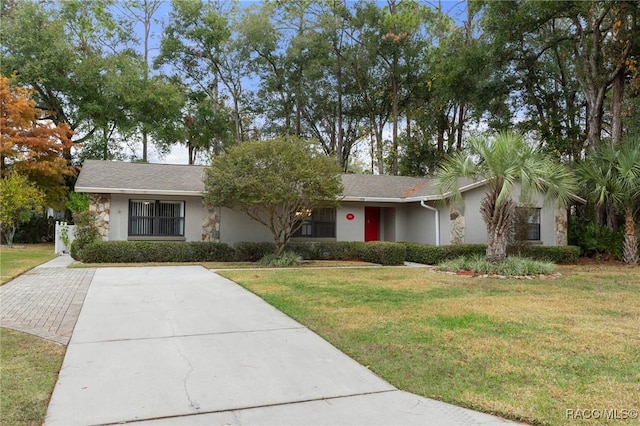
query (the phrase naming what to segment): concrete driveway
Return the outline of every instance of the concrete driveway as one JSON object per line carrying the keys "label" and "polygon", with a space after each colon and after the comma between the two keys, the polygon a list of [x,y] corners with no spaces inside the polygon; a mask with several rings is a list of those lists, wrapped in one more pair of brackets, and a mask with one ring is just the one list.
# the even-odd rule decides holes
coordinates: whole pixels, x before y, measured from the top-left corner
{"label": "concrete driveway", "polygon": [[49,407],[45,423],[49,425],[91,425],[135,422],[172,425],[327,424],[393,424],[482,425],[510,423],[503,419],[427,399],[398,390],[306,328],[234,283],[198,266],[102,268],[96,270],[70,342]]}

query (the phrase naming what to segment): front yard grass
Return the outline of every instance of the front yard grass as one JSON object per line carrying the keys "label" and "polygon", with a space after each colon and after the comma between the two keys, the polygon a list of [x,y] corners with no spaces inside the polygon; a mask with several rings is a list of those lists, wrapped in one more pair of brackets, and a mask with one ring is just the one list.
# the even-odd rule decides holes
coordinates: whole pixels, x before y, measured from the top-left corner
{"label": "front yard grass", "polygon": [[12,248],[5,246],[0,247],[0,285],[5,283],[16,277],[24,272],[57,256],[54,252],[54,245],[51,243],[45,243],[41,244],[36,244],[16,245]]}
{"label": "front yard grass", "polygon": [[616,420],[567,418],[567,410],[585,409],[638,410],[640,406],[640,278],[639,269],[620,266],[559,266],[560,278],[543,280],[476,278],[452,276],[421,268],[397,268],[310,270],[304,273],[284,270],[244,271],[225,271],[220,274],[237,282],[313,330],[400,389],[466,407],[533,424],[607,424]]}
{"label": "front yard grass", "polygon": [[66,348],[62,346],[31,335],[11,330],[0,328],[0,412],[1,416],[0,422],[3,426],[18,425],[41,425],[44,419],[51,394],[61,366]]}

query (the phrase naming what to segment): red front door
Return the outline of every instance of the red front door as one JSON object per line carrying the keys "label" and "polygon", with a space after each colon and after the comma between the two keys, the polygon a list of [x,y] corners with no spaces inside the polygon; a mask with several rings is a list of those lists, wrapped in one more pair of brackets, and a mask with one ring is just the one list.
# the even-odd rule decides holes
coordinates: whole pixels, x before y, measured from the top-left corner
{"label": "red front door", "polygon": [[379,213],[380,209],[377,207],[365,207],[365,241],[379,241]]}

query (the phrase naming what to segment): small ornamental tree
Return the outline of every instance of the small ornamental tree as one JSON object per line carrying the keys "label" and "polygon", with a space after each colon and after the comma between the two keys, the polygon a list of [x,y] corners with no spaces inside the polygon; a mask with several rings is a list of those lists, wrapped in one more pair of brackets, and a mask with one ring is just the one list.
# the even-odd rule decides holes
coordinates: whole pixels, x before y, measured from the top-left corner
{"label": "small ornamental tree", "polygon": [[[500,262],[505,259],[509,231],[516,213],[517,204],[513,198],[518,196],[519,202],[526,205],[532,201],[537,194],[548,200],[555,200],[558,206],[567,206],[577,188],[577,182],[571,171],[524,140],[523,136],[515,133],[503,132],[492,138],[476,138],[469,141],[469,151],[457,153],[446,158],[439,171],[439,186],[442,192],[451,194],[453,202],[462,200],[459,184],[459,177],[467,177],[486,181],[486,194],[480,204],[480,213],[486,225],[487,231],[487,245],[486,258],[490,261]],[[516,194],[517,183],[521,190]]]}
{"label": "small ornamental tree", "polygon": [[276,247],[276,255],[280,256],[291,237],[302,225],[301,216],[315,208],[337,206],[343,190],[338,168],[333,158],[317,153],[308,142],[294,138],[278,138],[273,140],[263,141],[245,142],[232,147],[226,154],[214,158],[211,167],[207,169],[204,181],[205,187],[205,201],[211,205],[231,208],[244,212],[252,219],[267,227],[271,231]]}
{"label": "small ornamental tree", "polygon": [[13,171],[18,172],[26,177],[44,192],[48,206],[60,206],[66,195],[66,186],[65,177],[75,175],[76,170],[64,157],[70,155],[72,130],[65,124],[54,125],[49,121],[39,119],[44,113],[36,108],[31,91],[15,86],[9,78],[0,75],[0,177],[4,177]]}
{"label": "small ornamental tree", "polygon": [[610,205],[624,213],[625,220],[623,254],[623,261],[630,265],[637,265],[639,261],[638,252],[638,242],[636,230],[636,220],[637,214],[640,209],[640,138],[628,138],[615,145],[611,144],[601,144],[579,167],[579,171],[584,183],[588,199],[598,206]]}
{"label": "small ornamental tree", "polygon": [[42,207],[44,200],[43,193],[28,181],[27,178],[16,173],[12,173],[0,181],[0,229],[7,244],[12,248],[14,235],[19,224],[28,221],[35,210]]}

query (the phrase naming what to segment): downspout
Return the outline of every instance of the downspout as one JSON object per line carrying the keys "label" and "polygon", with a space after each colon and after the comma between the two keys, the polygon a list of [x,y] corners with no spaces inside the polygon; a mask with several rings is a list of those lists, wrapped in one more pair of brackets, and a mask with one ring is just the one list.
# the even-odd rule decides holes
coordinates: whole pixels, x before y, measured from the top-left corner
{"label": "downspout", "polygon": [[440,232],[439,230],[440,226],[439,211],[438,209],[433,207],[426,204],[424,199],[420,200],[420,205],[424,208],[425,208],[434,212],[435,216],[435,228],[436,246],[440,246]]}

